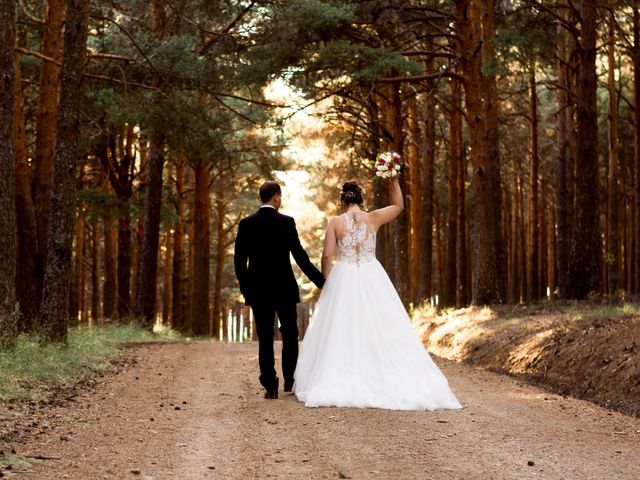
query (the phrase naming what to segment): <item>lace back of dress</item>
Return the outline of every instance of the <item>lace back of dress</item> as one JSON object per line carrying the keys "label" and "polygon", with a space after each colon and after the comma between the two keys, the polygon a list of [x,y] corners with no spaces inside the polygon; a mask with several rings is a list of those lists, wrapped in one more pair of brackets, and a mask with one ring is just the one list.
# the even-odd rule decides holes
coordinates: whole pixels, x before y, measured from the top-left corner
{"label": "lace back of dress", "polygon": [[338,260],[358,265],[362,263],[372,261],[375,257],[375,233],[371,232],[366,221],[358,220],[355,212],[350,215],[344,213],[342,217],[344,224],[344,235],[338,240]]}

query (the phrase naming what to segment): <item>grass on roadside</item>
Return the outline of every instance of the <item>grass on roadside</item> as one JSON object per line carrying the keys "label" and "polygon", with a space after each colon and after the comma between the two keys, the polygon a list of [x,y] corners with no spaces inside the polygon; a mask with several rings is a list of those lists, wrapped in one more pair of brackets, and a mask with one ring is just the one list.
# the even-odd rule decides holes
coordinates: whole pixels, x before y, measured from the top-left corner
{"label": "grass on roadside", "polygon": [[134,323],[90,328],[86,327],[71,328],[68,333],[68,346],[52,344],[41,346],[36,336],[21,335],[14,350],[6,351],[0,350],[0,401],[37,400],[42,398],[50,389],[74,384],[88,371],[102,371],[109,368],[109,361],[126,343],[166,341],[179,338],[175,332],[165,330],[154,334]]}

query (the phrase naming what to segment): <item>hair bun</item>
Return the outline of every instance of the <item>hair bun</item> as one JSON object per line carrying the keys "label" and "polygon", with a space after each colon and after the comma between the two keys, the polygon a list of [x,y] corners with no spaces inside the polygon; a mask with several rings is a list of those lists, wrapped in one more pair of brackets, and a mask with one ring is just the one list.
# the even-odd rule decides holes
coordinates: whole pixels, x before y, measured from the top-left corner
{"label": "hair bun", "polygon": [[341,196],[341,201],[347,205],[352,204],[362,204],[363,202],[362,191],[356,182],[350,181],[343,183],[342,187]]}
{"label": "hair bun", "polygon": [[348,181],[343,184],[342,189],[343,192],[360,192],[360,188],[356,183],[352,181]]}

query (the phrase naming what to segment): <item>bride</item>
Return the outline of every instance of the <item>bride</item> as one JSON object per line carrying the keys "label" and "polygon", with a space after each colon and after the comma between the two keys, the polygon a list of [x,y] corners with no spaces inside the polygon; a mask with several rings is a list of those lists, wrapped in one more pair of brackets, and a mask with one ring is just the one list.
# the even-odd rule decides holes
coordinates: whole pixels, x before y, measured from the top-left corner
{"label": "bride", "polygon": [[342,188],[341,201],[346,212],[330,220],[326,232],[322,261],[322,272],[327,279],[301,346],[300,354],[294,376],[295,380],[293,390],[297,398],[307,406],[370,407],[400,410],[413,410],[456,409],[462,407],[448,386],[447,380],[432,360],[413,329],[408,315],[390,279],[375,256],[376,234],[380,227],[396,218],[403,209],[402,193],[396,177],[390,182],[392,205],[368,213],[362,209],[363,199],[360,187],[355,182],[345,182]]}

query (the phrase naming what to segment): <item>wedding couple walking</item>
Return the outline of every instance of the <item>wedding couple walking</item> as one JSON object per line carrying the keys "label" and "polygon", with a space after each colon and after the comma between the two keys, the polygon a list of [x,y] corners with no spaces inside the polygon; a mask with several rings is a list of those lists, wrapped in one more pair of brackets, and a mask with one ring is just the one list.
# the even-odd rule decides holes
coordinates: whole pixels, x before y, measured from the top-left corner
{"label": "wedding couple walking", "polygon": [[[307,406],[370,407],[399,410],[425,410],[461,408],[445,377],[431,359],[412,327],[407,313],[389,277],[375,256],[376,234],[380,227],[396,218],[404,208],[401,190],[396,176],[390,180],[391,205],[369,212],[364,211],[362,192],[355,182],[343,184],[340,198],[344,213],[330,220],[326,232],[322,257],[322,273],[313,265],[299,241],[294,219],[278,212],[283,197],[279,183],[267,181],[260,188],[261,207],[258,212],[240,221],[235,246],[234,264],[241,291],[247,303],[253,310],[259,343],[260,382],[265,389],[265,398],[278,399],[279,382],[274,365],[274,329],[276,312],[279,318],[282,341],[282,368],[285,392],[292,392]],[[299,351],[296,305],[300,301],[298,287],[290,262],[290,252],[305,275],[322,290]]]}

